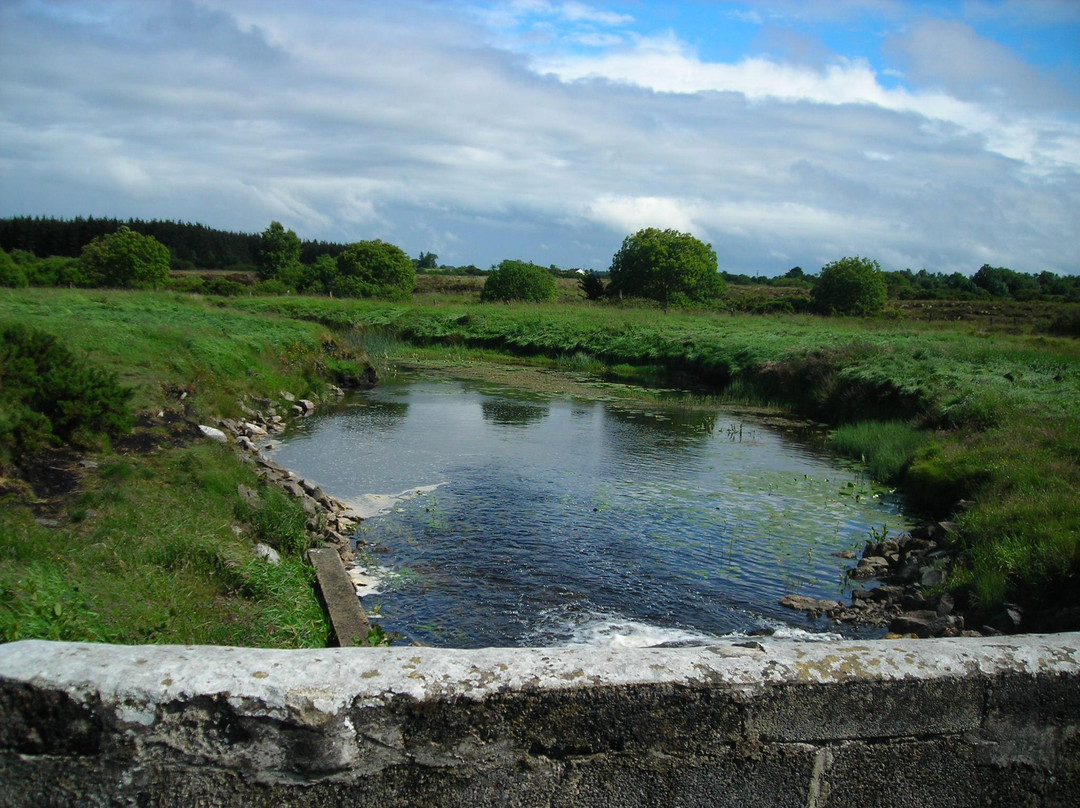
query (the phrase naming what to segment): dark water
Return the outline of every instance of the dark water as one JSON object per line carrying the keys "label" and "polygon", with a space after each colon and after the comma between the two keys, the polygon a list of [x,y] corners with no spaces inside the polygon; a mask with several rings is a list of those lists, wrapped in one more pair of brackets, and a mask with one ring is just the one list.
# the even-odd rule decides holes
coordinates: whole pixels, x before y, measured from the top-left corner
{"label": "dark water", "polygon": [[364,606],[400,641],[459,647],[550,645],[582,642],[621,645],[696,642],[770,626],[781,636],[844,631],[837,626],[810,622],[776,603],[785,593],[841,598],[848,562],[832,554],[861,545],[871,530],[896,532],[907,526],[895,497],[871,485],[856,466],[831,458],[788,430],[757,417],[719,411],[570,399],[483,388],[469,382],[421,379],[385,385],[351,400],[340,412],[305,418],[275,453],[275,460],[320,484],[328,493],[380,514],[366,521],[359,536],[373,547],[361,550],[362,577],[377,593],[364,595]]}

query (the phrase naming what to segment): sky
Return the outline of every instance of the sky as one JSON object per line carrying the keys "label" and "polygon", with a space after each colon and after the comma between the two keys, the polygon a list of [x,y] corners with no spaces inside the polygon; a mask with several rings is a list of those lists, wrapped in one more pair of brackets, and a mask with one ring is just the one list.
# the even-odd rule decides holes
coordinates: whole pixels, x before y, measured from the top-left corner
{"label": "sky", "polygon": [[277,220],[303,238],[343,242],[380,238],[410,253],[435,252],[443,264],[488,267],[506,258],[604,271],[625,237],[644,227],[673,228],[712,244],[722,270],[770,277],[799,265],[809,272],[847,255],[874,258],[885,268],[971,274],[985,263],[1025,272],[1080,273],[1080,0],[968,0],[964,2],[901,2],[897,0],[755,1],[517,0],[0,0],[0,214],[172,219],[256,234]]}

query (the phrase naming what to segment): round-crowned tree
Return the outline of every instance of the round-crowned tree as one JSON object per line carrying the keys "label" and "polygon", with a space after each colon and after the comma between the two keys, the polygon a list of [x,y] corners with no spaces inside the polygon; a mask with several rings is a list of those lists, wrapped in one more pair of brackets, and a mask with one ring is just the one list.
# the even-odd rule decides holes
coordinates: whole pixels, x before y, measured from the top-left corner
{"label": "round-crowned tree", "polygon": [[332,292],[344,296],[374,296],[395,299],[407,298],[415,287],[415,267],[408,255],[398,246],[377,240],[361,241],[348,245],[338,257],[337,262],[338,275],[330,283]]}
{"label": "round-crowned tree", "polygon": [[287,280],[299,270],[302,245],[300,239],[292,229],[286,230],[280,222],[274,221],[262,232],[258,254],[258,273],[261,280],[279,279]]}
{"label": "round-crowned tree", "polygon": [[703,302],[724,295],[725,283],[717,271],[717,257],[711,246],[689,234],[670,229],[647,228],[625,238],[620,249],[613,258],[609,275],[608,294],[648,298],[663,302],[665,306],[682,299],[694,302]]}
{"label": "round-crowned tree", "polygon": [[87,278],[96,284],[117,287],[150,287],[163,283],[169,278],[170,260],[170,250],[153,237],[141,234],[122,225],[113,233],[97,237],[84,247],[79,261]]}
{"label": "round-crowned tree", "polygon": [[817,308],[824,313],[831,313],[864,316],[878,312],[883,308],[887,299],[887,286],[885,278],[877,261],[856,256],[843,258],[825,265],[811,292],[812,299]]}
{"label": "round-crowned tree", "polygon": [[557,285],[551,273],[545,268],[530,262],[508,259],[503,261],[488,275],[481,293],[481,300],[485,302],[504,301],[551,302],[557,297]]}

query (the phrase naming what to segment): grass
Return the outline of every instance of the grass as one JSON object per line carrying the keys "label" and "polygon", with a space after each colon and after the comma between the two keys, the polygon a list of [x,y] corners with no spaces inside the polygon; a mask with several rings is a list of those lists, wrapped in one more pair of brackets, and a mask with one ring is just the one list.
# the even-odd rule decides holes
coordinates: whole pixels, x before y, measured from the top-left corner
{"label": "grass", "polygon": [[[257,508],[238,495],[238,484],[260,490],[252,469],[216,443],[177,441],[157,413],[170,413],[175,420],[214,424],[219,416],[237,415],[244,396],[277,398],[281,391],[312,398],[326,390],[330,361],[350,362],[326,328],[313,323],[244,313],[192,297],[170,294],[53,290],[0,291],[0,320],[27,323],[55,335],[82,360],[113,371],[134,390],[133,407],[142,412],[156,449],[107,449],[87,455],[86,469],[63,457],[43,461],[42,468],[57,463],[73,466],[67,474],[83,478],[77,487],[63,495],[41,498],[0,467],[0,638],[7,641],[29,637],[133,643],[164,642],[286,647],[325,647],[328,627],[313,589],[312,571],[305,558],[307,516],[298,505],[275,490],[264,488]],[[282,564],[272,566],[254,554],[255,541],[270,543],[282,554]]]}
{"label": "grass", "polygon": [[909,423],[900,421],[864,421],[841,426],[831,436],[830,443],[834,450],[843,455],[863,460],[874,479],[884,482],[900,481],[918,453],[929,442],[929,434]]}

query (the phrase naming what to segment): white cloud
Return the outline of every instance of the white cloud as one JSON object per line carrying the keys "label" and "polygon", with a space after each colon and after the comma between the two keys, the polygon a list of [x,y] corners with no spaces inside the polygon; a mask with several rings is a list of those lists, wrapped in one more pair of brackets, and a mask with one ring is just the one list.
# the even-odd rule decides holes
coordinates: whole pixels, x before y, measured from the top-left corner
{"label": "white cloud", "polygon": [[[411,254],[435,250],[445,262],[487,266],[511,256],[568,266],[606,267],[624,235],[646,226],[672,227],[712,241],[724,267],[736,271],[784,271],[795,263],[811,269],[845,254],[868,254],[892,265],[973,272],[992,251],[995,263],[1027,270],[1077,270],[1080,229],[1080,132],[1050,95],[1038,109],[964,96],[942,81],[940,89],[885,88],[868,63],[839,59],[818,68],[761,59],[709,64],[674,34],[644,37],[623,16],[603,17],[604,5],[533,2],[493,6],[528,27],[541,18],[553,23],[560,43],[590,35],[601,55],[529,57],[501,45],[459,4],[403,0],[394,4],[225,0],[170,4],[119,0],[109,5],[14,0],[0,5],[0,214],[159,216],[257,233],[276,218],[306,237],[344,241],[376,237],[399,243]],[[100,22],[106,18],[127,20],[119,28]]]}

